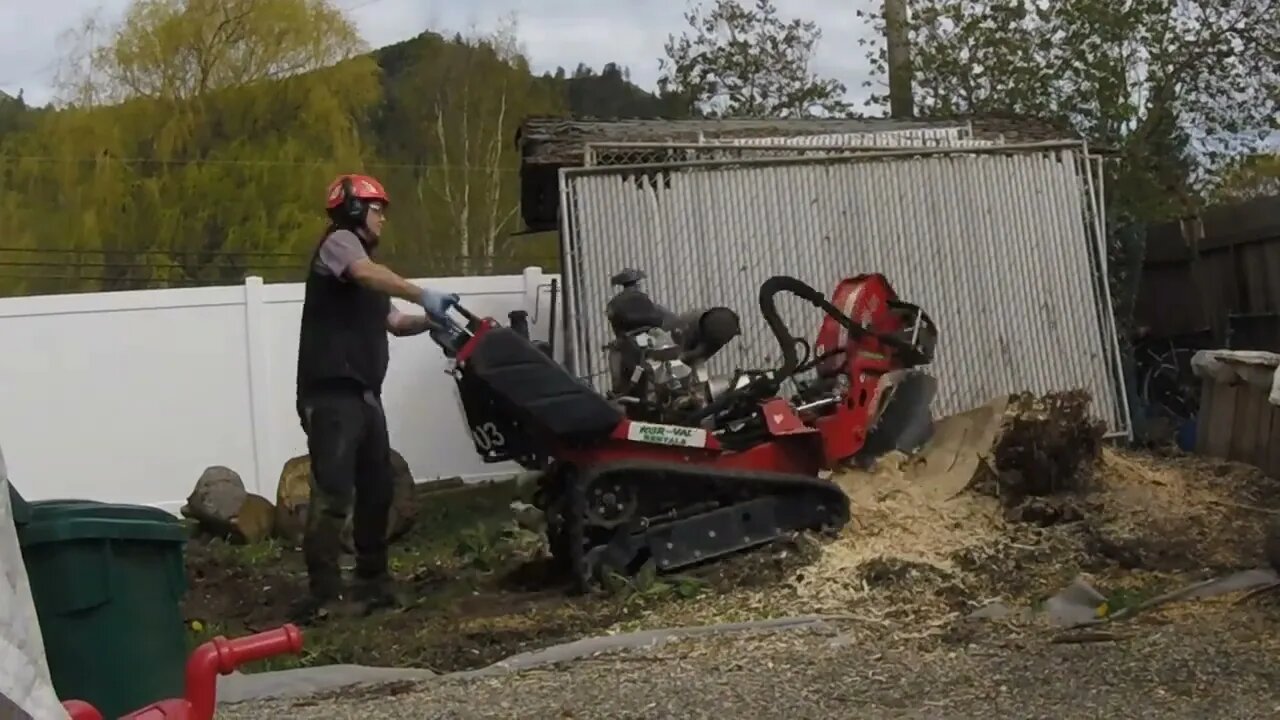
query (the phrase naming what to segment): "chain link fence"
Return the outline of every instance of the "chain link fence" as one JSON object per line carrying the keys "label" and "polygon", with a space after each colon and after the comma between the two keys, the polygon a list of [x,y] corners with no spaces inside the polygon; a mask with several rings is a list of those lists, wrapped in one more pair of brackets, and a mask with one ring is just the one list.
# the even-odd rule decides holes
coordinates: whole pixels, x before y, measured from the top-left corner
{"label": "chain link fence", "polygon": [[974,137],[971,128],[965,124],[952,127],[858,133],[818,134],[799,136],[732,138],[703,138],[696,142],[681,143],[663,142],[606,142],[586,143],[584,153],[584,165],[588,167],[646,166],[703,161],[723,161],[776,158],[821,157],[879,151],[918,148],[975,148],[1003,144],[1003,138],[981,139]]}

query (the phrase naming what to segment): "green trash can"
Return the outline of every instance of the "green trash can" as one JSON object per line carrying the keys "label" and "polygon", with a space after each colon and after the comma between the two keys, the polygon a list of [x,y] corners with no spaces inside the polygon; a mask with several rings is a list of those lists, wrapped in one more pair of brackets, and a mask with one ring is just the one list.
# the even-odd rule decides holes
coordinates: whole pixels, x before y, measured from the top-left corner
{"label": "green trash can", "polygon": [[161,699],[182,697],[187,647],[180,599],[185,589],[184,546],[188,534],[180,519],[158,508],[73,500],[32,501],[24,510],[17,532],[42,633],[51,678],[60,700],[79,699],[94,705],[106,718],[115,718]]}

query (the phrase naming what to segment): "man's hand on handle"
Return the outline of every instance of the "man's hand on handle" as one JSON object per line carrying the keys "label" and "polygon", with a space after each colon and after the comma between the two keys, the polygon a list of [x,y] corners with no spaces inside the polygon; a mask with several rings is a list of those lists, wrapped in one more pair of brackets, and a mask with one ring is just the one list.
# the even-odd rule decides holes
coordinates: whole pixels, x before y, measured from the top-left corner
{"label": "man's hand on handle", "polygon": [[447,326],[447,313],[450,308],[457,305],[460,299],[458,295],[453,293],[445,294],[429,288],[423,288],[420,294],[419,303],[433,320],[442,325]]}
{"label": "man's hand on handle", "polygon": [[416,293],[414,301],[426,310],[425,315],[410,315],[393,309],[388,319],[388,331],[399,337],[414,336],[431,330],[445,330],[451,326],[446,315],[448,309],[460,302],[457,294],[444,294],[428,288],[423,288]]}

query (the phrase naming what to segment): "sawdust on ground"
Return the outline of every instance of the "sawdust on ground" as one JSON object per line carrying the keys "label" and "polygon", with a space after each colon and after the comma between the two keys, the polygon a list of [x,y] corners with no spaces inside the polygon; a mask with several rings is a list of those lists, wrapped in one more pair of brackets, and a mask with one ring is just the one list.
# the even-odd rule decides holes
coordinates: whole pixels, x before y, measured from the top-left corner
{"label": "sawdust on ground", "polygon": [[1115,448],[1102,449],[1086,492],[1055,498],[1076,507],[1080,518],[1043,527],[1010,520],[997,498],[944,485],[922,484],[893,466],[872,474],[861,473],[841,482],[855,507],[854,519],[834,542],[822,547],[817,561],[798,572],[790,583],[796,603],[811,612],[838,612],[862,605],[883,606],[885,591],[932,590],[932,594],[898,598],[893,604],[920,603],[946,614],[969,610],[995,598],[1029,601],[1053,592],[1078,572],[1121,581],[1136,574],[1153,584],[1161,576],[1200,577],[1263,565],[1260,542],[1265,521],[1280,507],[1280,485],[1251,467],[1187,456],[1162,457]]}
{"label": "sawdust on ground", "polygon": [[853,472],[834,478],[852,499],[853,519],[833,541],[801,543],[813,558],[779,583],[661,610],[617,625],[614,631],[666,625],[735,621],[787,615],[844,614],[874,623],[912,622],[916,632],[939,632],[948,623],[996,600],[1024,607],[1034,606],[1080,575],[1112,597],[1112,610],[1190,581],[1266,565],[1261,543],[1265,522],[1280,509],[1280,483],[1245,465],[1173,453],[1164,456],[1106,446],[1080,472],[1089,476],[1087,486],[1035,500],[1068,508],[1063,520],[1043,525],[1014,519],[1001,500],[955,482],[925,483],[897,463],[887,463],[871,472]]}

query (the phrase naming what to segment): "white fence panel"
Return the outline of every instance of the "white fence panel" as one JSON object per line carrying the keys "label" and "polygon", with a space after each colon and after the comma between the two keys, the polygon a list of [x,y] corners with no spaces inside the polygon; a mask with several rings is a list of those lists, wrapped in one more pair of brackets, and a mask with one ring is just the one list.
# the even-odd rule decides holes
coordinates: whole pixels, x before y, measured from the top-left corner
{"label": "white fence panel", "polygon": [[[603,308],[612,292],[607,279],[624,266],[641,268],[649,275],[648,287],[659,301],[675,309],[721,304],[743,314],[744,335],[711,364],[716,371],[777,366],[778,348],[758,312],[758,287],[773,274],[793,275],[828,293],[841,278],[865,272],[884,272],[904,300],[921,305],[940,326],[939,348],[932,370],[941,381],[934,412],[946,414],[965,410],[1002,393],[1082,387],[1094,394],[1096,411],[1115,433],[1129,431],[1114,328],[1105,288],[1097,194],[1079,147],[1004,147],[998,152],[976,152],[966,149],[874,152],[843,156],[566,169],[562,171],[568,313],[572,313],[575,369],[602,389],[606,386],[600,346],[609,338]],[[811,341],[820,320],[813,309],[783,297],[779,307],[794,333]]]}
{"label": "white fence panel", "polygon": [[[226,465],[239,473],[250,490],[273,500],[280,471],[287,459],[307,453],[294,406],[296,354],[303,293],[302,284],[265,285],[254,277],[241,286],[24,297],[0,299],[0,432],[13,484],[30,500],[69,497],[152,504],[176,511],[205,466]],[[464,424],[454,385],[438,347],[427,335],[391,339],[391,364],[383,393],[392,442],[419,480],[455,477],[474,479],[517,472],[515,464],[485,464],[477,457]],[[532,267],[524,275],[427,279],[418,281],[461,294],[465,307],[505,322],[511,310],[529,311],[532,335],[544,338],[549,326],[549,276]]]}

